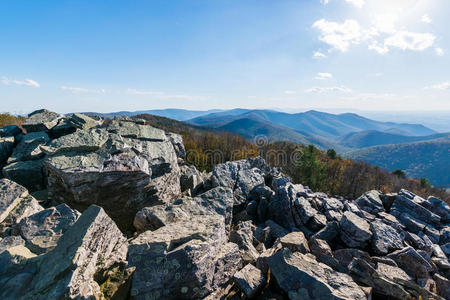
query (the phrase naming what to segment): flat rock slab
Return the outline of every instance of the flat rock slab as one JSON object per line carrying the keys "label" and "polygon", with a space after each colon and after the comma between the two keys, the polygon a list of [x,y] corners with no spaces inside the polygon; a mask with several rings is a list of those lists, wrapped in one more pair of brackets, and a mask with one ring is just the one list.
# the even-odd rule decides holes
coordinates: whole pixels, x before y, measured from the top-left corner
{"label": "flat rock slab", "polygon": [[351,247],[364,248],[372,235],[369,223],[355,214],[348,211],[344,213],[344,214],[340,222],[341,232],[341,239],[347,246]]}
{"label": "flat rock slab", "polygon": [[29,195],[28,190],[24,187],[10,180],[6,179],[0,179],[0,223],[4,221],[9,214],[23,199]]}
{"label": "flat rock slab", "polygon": [[245,294],[249,298],[253,298],[265,284],[265,277],[262,272],[251,264],[247,264],[245,267],[238,272],[234,274],[233,278],[236,283],[239,287]]}
{"label": "flat rock slab", "polygon": [[33,112],[28,115],[28,117],[22,125],[23,128],[28,132],[47,131],[54,127],[63,116],[57,113],[43,109],[39,110]]}

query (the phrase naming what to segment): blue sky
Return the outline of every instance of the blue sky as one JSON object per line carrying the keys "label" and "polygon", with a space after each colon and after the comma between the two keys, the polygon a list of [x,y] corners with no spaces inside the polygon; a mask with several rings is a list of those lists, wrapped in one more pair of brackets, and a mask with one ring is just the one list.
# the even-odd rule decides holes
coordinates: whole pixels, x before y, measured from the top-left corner
{"label": "blue sky", "polygon": [[0,110],[23,114],[44,107],[60,112],[138,110],[174,107],[192,109],[231,108],[235,107],[303,110],[312,108],[350,110],[450,110],[450,19],[450,0],[274,0],[134,1],[37,1],[1,0],[0,5]]}

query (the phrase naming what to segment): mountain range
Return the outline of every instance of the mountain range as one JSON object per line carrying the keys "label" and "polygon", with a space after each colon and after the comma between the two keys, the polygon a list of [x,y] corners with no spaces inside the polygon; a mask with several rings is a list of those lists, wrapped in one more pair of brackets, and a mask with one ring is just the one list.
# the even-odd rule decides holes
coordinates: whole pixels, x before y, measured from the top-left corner
{"label": "mountain range", "polygon": [[215,130],[232,132],[258,143],[262,142],[290,141],[302,144],[311,144],[323,150],[334,149],[343,156],[377,165],[390,171],[400,169],[405,170],[408,176],[429,178],[433,185],[450,187],[450,178],[443,173],[450,174],[450,163],[442,163],[444,158],[450,156],[450,133],[439,133],[432,129],[420,124],[385,122],[370,119],[354,113],[333,114],[314,110],[293,114],[271,110],[254,110],[237,108],[230,110],[215,110],[197,111],[178,109],[151,110],[132,112],[119,112],[104,114],[94,114],[110,117],[121,115],[131,116],[141,114],[151,114],[165,117],[185,122],[189,124]]}

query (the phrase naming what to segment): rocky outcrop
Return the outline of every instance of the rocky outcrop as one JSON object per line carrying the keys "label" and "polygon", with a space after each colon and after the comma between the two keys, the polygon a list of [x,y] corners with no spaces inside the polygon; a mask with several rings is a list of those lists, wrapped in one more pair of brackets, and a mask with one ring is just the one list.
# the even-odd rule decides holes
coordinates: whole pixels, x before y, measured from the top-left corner
{"label": "rocky outcrop", "polygon": [[420,299],[449,299],[450,207],[435,197],[425,199],[405,190],[390,195],[373,190],[353,199],[316,192],[283,176],[280,170],[271,168],[259,157],[216,165],[211,173],[201,172],[184,161],[186,155],[181,136],[148,126],[144,120],[122,117],[102,123],[100,119],[76,113],[65,117],[46,111],[32,113],[26,122],[29,134],[23,135],[20,129],[13,127],[0,130],[0,138],[9,138],[3,161],[7,162],[2,171],[7,179],[0,179],[0,299],[230,299],[248,298],[261,299]]}

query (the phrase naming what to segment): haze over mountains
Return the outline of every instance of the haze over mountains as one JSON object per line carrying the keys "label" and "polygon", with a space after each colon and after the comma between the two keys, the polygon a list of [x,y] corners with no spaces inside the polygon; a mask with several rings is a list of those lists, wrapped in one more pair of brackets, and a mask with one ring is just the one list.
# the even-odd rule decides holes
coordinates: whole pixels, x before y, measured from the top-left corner
{"label": "haze over mountains", "polygon": [[450,157],[450,133],[440,133],[421,124],[415,124],[377,121],[352,113],[333,114],[312,110],[305,112],[293,114],[271,110],[254,110],[237,108],[230,110],[193,111],[178,109],[169,109],[132,112],[121,112],[101,114],[105,117],[112,117],[118,115],[133,115],[145,113],[166,117],[194,125],[212,129],[233,132],[251,140],[262,135],[267,142],[284,141],[290,141],[303,144],[312,144],[323,150],[334,149],[343,156],[377,165],[388,170],[402,169],[411,177],[428,177],[434,185],[450,187],[450,161],[445,157]]}

